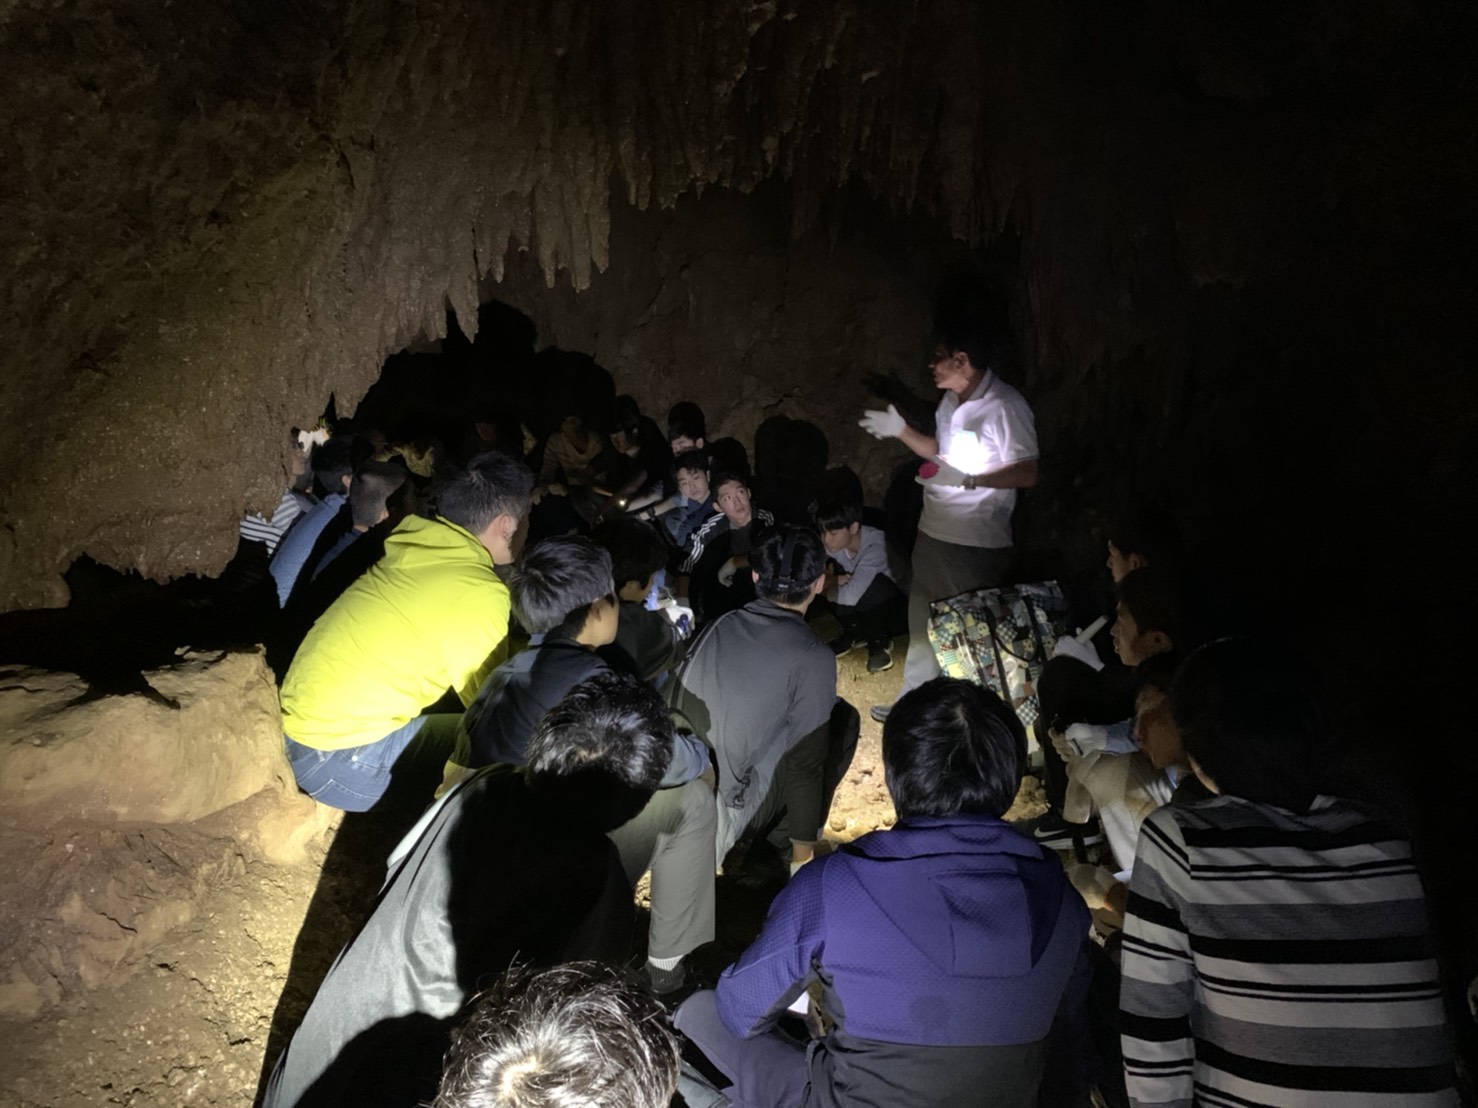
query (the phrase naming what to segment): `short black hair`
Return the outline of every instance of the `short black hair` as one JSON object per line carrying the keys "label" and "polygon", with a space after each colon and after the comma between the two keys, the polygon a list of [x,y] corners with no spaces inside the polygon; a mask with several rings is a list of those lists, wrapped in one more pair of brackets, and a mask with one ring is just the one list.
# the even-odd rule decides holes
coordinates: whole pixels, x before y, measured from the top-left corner
{"label": "short black hair", "polygon": [[549,810],[568,814],[564,817],[605,832],[623,825],[643,809],[661,783],[673,757],[675,734],[670,714],[655,690],[633,677],[607,670],[578,683],[536,726],[526,752],[526,773],[531,791],[545,802]]}
{"label": "short black hair", "polygon": [[817,501],[812,510],[812,517],[818,529],[823,532],[848,528],[855,523],[860,523],[862,518],[862,504],[849,499],[825,498]]}
{"label": "short black hair", "polygon": [[631,581],[641,585],[667,563],[667,548],[653,526],[627,516],[616,516],[598,525],[592,533],[592,540],[610,554],[613,581],[617,591]]}
{"label": "short black hair", "polygon": [[528,510],[534,481],[533,474],[524,463],[498,451],[487,451],[473,457],[464,468],[451,472],[437,492],[437,512],[443,518],[475,535],[480,534],[498,517],[504,514],[520,520]]}
{"label": "short black hair", "polygon": [[964,680],[940,676],[910,691],[894,704],[883,727],[882,745],[886,783],[899,817],[947,817],[958,813],[1000,817],[1012,806],[1028,756],[1025,729],[1015,712],[988,688]]}
{"label": "short black hair", "polygon": [[529,634],[574,635],[583,627],[590,605],[600,598],[614,596],[611,555],[586,537],[571,536],[545,539],[528,550],[511,574],[509,583],[513,610]]}
{"label": "short black hair", "polygon": [[801,604],[811,595],[813,585],[826,569],[826,551],[820,537],[814,530],[788,524],[781,524],[763,531],[752,545],[749,563],[757,576],[756,592],[761,598],[783,604]]}
{"label": "short black hair", "polygon": [[700,471],[707,475],[710,469],[710,464],[708,456],[705,451],[698,449],[692,449],[680,453],[674,458],[672,470],[674,478],[682,471]]}
{"label": "short black hair", "polygon": [[964,352],[974,368],[982,373],[996,368],[998,361],[998,349],[995,340],[981,323],[972,315],[963,313],[946,317],[940,320],[935,329],[935,342],[948,353]]}
{"label": "short black hair", "polygon": [[1306,812],[1320,791],[1328,751],[1326,731],[1311,672],[1301,660],[1280,645],[1248,638],[1215,640],[1187,657],[1176,677],[1171,692],[1171,710],[1186,751],[1222,793],[1296,812]]}
{"label": "short black hair", "polygon": [[674,1095],[681,1066],[680,1047],[661,1004],[630,971],[589,961],[567,963],[540,971],[516,965],[471,1002],[469,1015],[452,1036],[442,1082],[432,1108],[568,1108],[573,1105],[665,1108]]}
{"label": "short black hair", "polygon": [[1161,509],[1143,505],[1122,513],[1111,521],[1107,539],[1125,558],[1138,554],[1146,565],[1155,565],[1164,568],[1172,568],[1179,563],[1181,556],[1181,539],[1178,524],[1171,514]]}
{"label": "short black hair", "polygon": [[720,488],[727,484],[738,483],[747,489],[751,488],[749,476],[742,471],[715,466],[710,472],[710,487],[716,498]]}
{"label": "short black hair", "polygon": [[1118,601],[1129,613],[1140,633],[1158,631],[1166,635],[1174,647],[1183,647],[1182,637],[1180,583],[1176,575],[1163,566],[1147,565],[1127,574],[1118,584],[1116,589]]}
{"label": "short black hair", "polygon": [[613,430],[620,431],[633,436],[639,436],[642,422],[642,416],[635,398],[627,394],[615,396],[613,407]]}
{"label": "short black hair", "polygon": [[353,475],[348,497],[353,525],[367,528],[375,526],[380,520],[381,513],[387,511],[390,498],[410,479],[408,470],[395,463],[370,460],[361,464]]}
{"label": "short black hair", "polygon": [[1173,649],[1153,655],[1139,664],[1134,671],[1136,690],[1155,689],[1168,695],[1172,689],[1175,676],[1179,668],[1183,655]]}
{"label": "short black hair", "polygon": [[341,493],[343,489],[343,478],[353,473],[353,436],[334,436],[319,445],[312,452],[310,463],[316,481],[328,493]]}
{"label": "short black hair", "polygon": [[667,416],[667,433],[669,441],[681,437],[689,438],[695,440],[707,438],[705,415],[696,403],[689,401],[682,401],[673,405],[669,410]]}

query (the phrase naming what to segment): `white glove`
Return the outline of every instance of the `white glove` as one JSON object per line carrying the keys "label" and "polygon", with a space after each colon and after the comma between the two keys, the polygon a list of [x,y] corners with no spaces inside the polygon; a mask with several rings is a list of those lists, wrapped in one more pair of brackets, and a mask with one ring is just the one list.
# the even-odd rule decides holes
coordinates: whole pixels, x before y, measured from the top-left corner
{"label": "white glove", "polygon": [[1065,733],[1066,740],[1075,748],[1080,755],[1107,748],[1109,735],[1106,727],[1084,723],[1075,723],[1068,727]]}
{"label": "white glove", "polygon": [[1106,906],[1106,897],[1114,886],[1119,883],[1115,874],[1103,867],[1085,863],[1072,863],[1065,868],[1069,881],[1080,894],[1090,909],[1100,909]]}
{"label": "white glove", "polygon": [[915,478],[916,482],[925,486],[962,487],[967,474],[941,460],[938,464],[936,473],[929,477],[919,476]]}
{"label": "white glove", "polygon": [[890,404],[886,411],[874,410],[867,410],[859,421],[860,426],[878,439],[896,438],[902,434],[906,425],[904,417],[899,414],[895,406]]}
{"label": "white glove", "polygon": [[1101,671],[1104,665],[1092,644],[1079,641],[1075,636],[1065,636],[1058,639],[1051,650],[1050,657],[1055,658],[1063,656],[1075,659],[1089,666],[1096,671]]}

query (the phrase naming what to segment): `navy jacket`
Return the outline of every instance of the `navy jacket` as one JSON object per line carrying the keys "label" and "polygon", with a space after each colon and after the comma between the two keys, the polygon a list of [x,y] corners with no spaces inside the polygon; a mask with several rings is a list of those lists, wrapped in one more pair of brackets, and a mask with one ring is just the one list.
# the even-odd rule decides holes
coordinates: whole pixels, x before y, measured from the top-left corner
{"label": "navy jacket", "polygon": [[996,818],[963,816],[908,819],[891,830],[872,833],[801,869],[773,904],[760,938],[723,975],[717,987],[719,1014],[731,1032],[746,1037],[765,1031],[812,980],[821,981],[826,1010],[837,1024],[811,1054],[808,1106],[1035,1105],[1048,1032],[1084,949],[1090,915],[1070,886],[1056,857]]}

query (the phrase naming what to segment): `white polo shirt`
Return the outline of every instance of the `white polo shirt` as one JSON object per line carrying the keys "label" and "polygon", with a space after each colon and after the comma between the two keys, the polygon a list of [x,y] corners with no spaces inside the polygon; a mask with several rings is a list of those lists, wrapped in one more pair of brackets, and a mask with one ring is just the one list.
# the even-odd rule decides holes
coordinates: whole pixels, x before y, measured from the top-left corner
{"label": "white polo shirt", "polygon": [[[988,371],[975,391],[962,402],[953,391],[946,391],[936,411],[936,431],[941,459],[967,474],[978,475],[1039,456],[1033,412],[1020,393]],[[1009,548],[1012,544],[1011,516],[1016,500],[1016,489],[970,488],[925,485],[920,531],[943,542],[989,549]]]}

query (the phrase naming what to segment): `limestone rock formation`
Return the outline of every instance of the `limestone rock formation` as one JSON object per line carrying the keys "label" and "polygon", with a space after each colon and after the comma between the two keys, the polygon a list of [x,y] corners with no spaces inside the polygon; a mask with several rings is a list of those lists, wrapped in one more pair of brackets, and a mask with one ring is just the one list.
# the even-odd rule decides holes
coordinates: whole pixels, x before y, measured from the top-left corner
{"label": "limestone rock formation", "polygon": [[[271,507],[283,484],[286,427],[314,419],[330,393],[351,408],[388,352],[439,329],[445,304],[470,328],[481,278],[502,279],[509,249],[529,251],[545,277],[582,289],[611,264],[610,196],[647,210],[713,184],[746,191],[773,177],[790,182],[794,233],[810,229],[836,186],[852,181],[896,210],[917,212],[968,245],[1010,235],[1018,242],[1015,314],[1033,391],[1069,451],[1142,425],[1158,451],[1225,447],[1224,420],[1245,400],[1205,398],[1228,379],[1238,396],[1296,377],[1280,435],[1299,422],[1352,357],[1422,366],[1421,392],[1436,405],[1456,398],[1444,322],[1469,286],[1452,278],[1467,235],[1458,218],[1474,179],[1468,129],[1470,11],[1433,4],[1222,5],[1161,0],[1124,11],[1048,2],[898,4],[756,0],[748,4],[326,0],[289,6],[220,1],[147,7],[91,0],[66,7],[24,0],[0,10],[0,66],[10,77],[0,112],[0,251],[10,296],[0,329],[4,488],[0,488],[0,607],[64,603],[60,572],[80,553],[157,578],[222,568],[243,510]],[[1361,422],[1381,407],[1378,397],[1350,397],[1334,418]],[[1448,465],[1460,436],[1445,436],[1432,466]],[[1187,472],[1215,469],[1216,458],[1195,454]],[[1393,296],[1377,275],[1395,272],[1403,289]],[[1256,387],[1235,384],[1253,363]],[[1343,340],[1352,319],[1368,332]]]}

